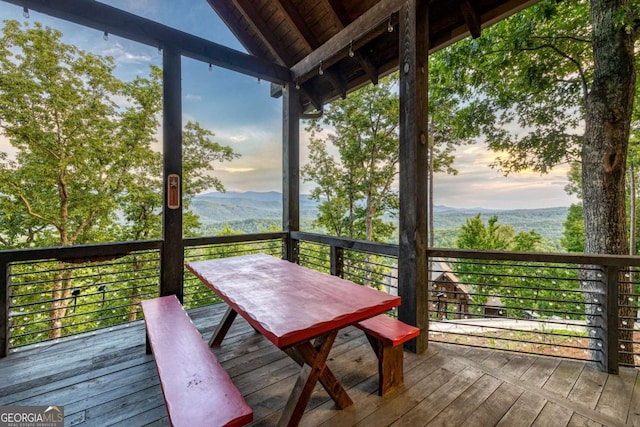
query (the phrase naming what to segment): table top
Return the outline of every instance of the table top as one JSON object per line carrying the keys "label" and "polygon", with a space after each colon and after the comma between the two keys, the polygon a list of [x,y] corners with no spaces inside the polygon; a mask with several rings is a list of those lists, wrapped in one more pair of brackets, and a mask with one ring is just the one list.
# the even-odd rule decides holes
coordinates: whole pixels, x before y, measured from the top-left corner
{"label": "table top", "polygon": [[390,295],[380,291],[264,254],[257,254],[210,260],[189,262],[186,267],[222,298],[232,308],[278,347],[285,348],[382,313],[400,304],[400,297]]}

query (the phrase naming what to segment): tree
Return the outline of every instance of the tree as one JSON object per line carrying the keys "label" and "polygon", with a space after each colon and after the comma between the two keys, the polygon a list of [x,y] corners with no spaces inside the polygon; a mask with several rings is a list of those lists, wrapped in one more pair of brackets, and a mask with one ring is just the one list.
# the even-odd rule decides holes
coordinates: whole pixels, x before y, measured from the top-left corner
{"label": "tree", "polygon": [[[446,54],[456,79],[449,79],[463,95],[483,105],[489,113],[483,131],[491,149],[504,153],[496,161],[495,165],[507,173],[530,169],[543,173],[563,162],[581,161],[582,166],[582,186],[586,253],[623,254],[627,253],[627,241],[625,211],[625,169],[636,77],[634,44],[638,36],[640,24],[640,4],[624,0],[603,0],[560,2],[545,0],[483,32],[481,38],[454,45]],[[600,282],[591,277],[584,277],[585,289],[590,290]],[[526,130],[523,137],[509,132],[507,127],[514,125]],[[622,285],[621,294],[630,293]]]}
{"label": "tree", "polygon": [[[318,186],[311,193],[311,197],[320,201],[320,213],[317,222],[336,235],[369,240],[384,240],[390,236],[393,228],[381,220],[383,213],[396,209],[398,204],[398,197],[392,186],[397,173],[398,155],[398,126],[399,108],[398,95],[392,89],[396,82],[388,78],[383,80],[377,85],[368,85],[345,99],[333,102],[320,119],[312,120],[308,129],[311,133],[309,163],[302,168],[304,180],[315,182]],[[337,149],[339,157],[338,162],[329,153],[328,144]],[[326,131],[323,126],[331,127],[331,131]]]}
{"label": "tree", "polygon": [[[161,156],[150,148],[158,125],[161,97],[160,69],[152,68],[149,77],[139,77],[130,82],[124,82],[115,77],[113,59],[94,55],[62,42],[60,32],[38,24],[21,26],[17,21],[6,21],[0,40],[0,127],[18,154],[12,159],[6,153],[0,154],[0,204],[4,210],[2,242],[18,246],[65,246],[117,238],[150,238],[159,236],[162,201],[160,180]],[[211,184],[221,189],[221,183],[206,173],[212,160],[231,160],[235,155],[231,150],[210,141],[211,133],[194,124],[188,124],[185,130],[184,200]],[[73,271],[61,261],[55,270],[51,292],[51,339],[59,336],[73,287]],[[118,214],[123,212],[128,224],[120,226]],[[127,100],[118,105],[117,99]]]}

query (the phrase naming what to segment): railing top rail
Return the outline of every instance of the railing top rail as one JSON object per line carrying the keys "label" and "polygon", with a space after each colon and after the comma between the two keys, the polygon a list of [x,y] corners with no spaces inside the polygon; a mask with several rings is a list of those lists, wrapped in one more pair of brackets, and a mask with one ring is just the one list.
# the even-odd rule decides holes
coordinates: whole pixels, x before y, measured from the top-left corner
{"label": "railing top rail", "polygon": [[596,254],[556,253],[518,252],[481,250],[459,249],[432,248],[427,250],[427,256],[434,257],[463,258],[467,259],[490,260],[520,261],[531,262],[558,263],[625,267],[633,266],[637,267],[640,266],[640,256]]}
{"label": "railing top rail", "polygon": [[54,259],[62,261],[80,261],[84,262],[99,261],[106,259],[124,256],[132,252],[137,251],[156,249],[161,249],[163,244],[162,240],[151,240],[147,241],[122,242],[110,243],[100,243],[83,245],[20,249],[6,250],[0,251],[0,262],[5,263],[49,259]]}
{"label": "railing top rail", "polygon": [[287,237],[287,233],[283,231],[281,232],[258,233],[221,236],[213,236],[190,238],[183,239],[184,246],[187,247],[200,246],[212,244],[219,244],[234,243],[249,242],[269,240],[279,239],[283,239]]}
{"label": "railing top rail", "polygon": [[381,243],[358,240],[312,233],[300,232],[291,232],[292,239],[317,243],[365,252],[395,257],[398,257],[398,244]]}

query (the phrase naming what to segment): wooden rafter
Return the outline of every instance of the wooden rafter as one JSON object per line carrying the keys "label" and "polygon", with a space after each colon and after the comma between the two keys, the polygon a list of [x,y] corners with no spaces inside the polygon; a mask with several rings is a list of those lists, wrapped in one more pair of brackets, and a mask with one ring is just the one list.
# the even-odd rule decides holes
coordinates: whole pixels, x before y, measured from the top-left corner
{"label": "wooden rafter", "polygon": [[172,46],[180,50],[181,55],[272,82],[281,84],[290,81],[289,70],[283,66],[226,47],[124,11],[93,0],[4,0],[4,1],[58,18],[69,21],[151,46],[161,48],[165,46]]}
{"label": "wooden rafter", "polygon": [[481,19],[474,6],[469,0],[463,0],[460,5],[461,12],[465,20],[470,33],[473,38],[478,38],[481,34]]}
{"label": "wooden rafter", "polygon": [[293,79],[299,79],[300,83],[310,78],[310,73],[316,72],[321,60],[325,67],[332,65],[344,57],[348,52],[349,45],[353,42],[356,49],[368,40],[365,38],[377,27],[390,16],[399,10],[404,0],[382,0],[326,42],[304,58],[291,68],[293,75]]}
{"label": "wooden rafter", "polygon": [[[508,17],[538,2],[540,0],[509,0],[492,9],[485,13],[479,14],[480,27],[487,27]],[[441,34],[437,37],[430,39],[430,47],[429,54],[433,53],[463,39],[472,33],[466,21],[465,24],[457,27],[446,33]]]}
{"label": "wooden rafter", "polygon": [[305,47],[309,53],[320,45],[320,44],[314,34],[305,22],[302,16],[296,8],[290,1],[274,0],[273,3],[281,10],[282,10],[286,20],[289,22],[290,26],[296,34],[298,39],[305,44]]}
{"label": "wooden rafter", "polygon": [[257,9],[254,4],[247,0],[232,0],[233,3],[250,25],[255,33],[257,34],[271,53],[278,61],[281,65],[289,67],[293,65],[294,61],[271,29],[269,28]]}
{"label": "wooden rafter", "polygon": [[[374,64],[358,49],[354,49],[354,57],[358,62],[369,78],[374,84],[378,84],[378,71]],[[347,13],[343,3],[341,0],[328,0],[334,15],[337,20],[337,24],[341,30],[351,23],[351,20]]]}

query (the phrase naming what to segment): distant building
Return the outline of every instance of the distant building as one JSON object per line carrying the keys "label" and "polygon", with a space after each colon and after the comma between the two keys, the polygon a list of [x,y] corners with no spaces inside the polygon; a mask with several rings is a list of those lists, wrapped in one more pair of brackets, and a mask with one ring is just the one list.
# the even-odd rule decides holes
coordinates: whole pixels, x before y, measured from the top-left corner
{"label": "distant building", "polygon": [[430,306],[430,311],[436,314],[437,319],[460,319],[468,316],[471,299],[471,292],[468,286],[461,283],[447,262],[441,258],[432,258],[431,261],[428,287]]}
{"label": "distant building", "polygon": [[[433,317],[440,319],[460,319],[468,316],[471,299],[470,287],[461,283],[448,263],[443,258],[431,258],[431,262],[428,286],[429,310]],[[394,266],[385,286],[387,292],[393,295],[397,295],[397,277],[398,275],[397,266]]]}

